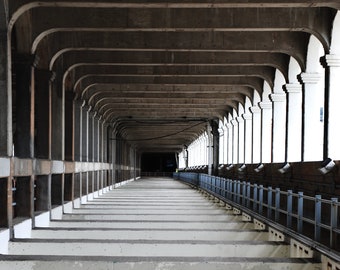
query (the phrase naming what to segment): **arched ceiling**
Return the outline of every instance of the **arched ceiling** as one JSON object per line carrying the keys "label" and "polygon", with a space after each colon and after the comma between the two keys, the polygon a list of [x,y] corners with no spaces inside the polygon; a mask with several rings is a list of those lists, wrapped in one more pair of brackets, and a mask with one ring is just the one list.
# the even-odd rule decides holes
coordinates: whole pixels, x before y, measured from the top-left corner
{"label": "arched ceiling", "polygon": [[272,88],[277,68],[288,81],[288,66],[290,57],[294,57],[304,71],[307,46],[311,34],[317,37],[328,53],[332,24],[336,11],[340,6],[339,1],[281,0],[195,1],[191,0],[175,1],[146,1],[138,0],[116,1],[68,1],[46,0],[42,1],[10,0],[9,5],[10,25],[16,54],[34,54],[38,60],[36,67],[41,70],[50,70],[56,74],[53,88],[72,93],[76,99],[86,102],[96,114],[116,128],[122,137],[142,151],[179,151],[203,132],[210,120],[223,118],[240,104],[244,105],[247,96],[252,102],[255,90],[261,95],[265,80]]}

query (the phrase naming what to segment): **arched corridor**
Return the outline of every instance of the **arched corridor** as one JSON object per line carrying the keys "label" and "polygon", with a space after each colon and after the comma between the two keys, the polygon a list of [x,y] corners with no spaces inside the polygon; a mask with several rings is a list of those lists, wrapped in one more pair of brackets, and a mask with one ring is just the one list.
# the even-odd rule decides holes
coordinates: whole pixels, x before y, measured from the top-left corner
{"label": "arched corridor", "polygon": [[[125,183],[139,179],[144,176],[168,176],[177,171],[176,176],[208,177],[248,183],[270,189],[293,193],[329,201],[338,209],[335,199],[340,196],[340,127],[338,123],[340,92],[340,2],[323,0],[296,0],[144,1],[137,0],[115,1],[4,0],[0,4],[0,244],[4,247],[20,233],[42,226],[71,209],[76,209]],[[323,211],[322,218],[331,223],[335,239],[339,238],[339,216],[331,217],[331,211]],[[331,245],[320,243],[333,251],[332,260],[340,260],[340,250],[336,241]],[[314,209],[305,205],[304,212],[313,219],[316,215]]]}

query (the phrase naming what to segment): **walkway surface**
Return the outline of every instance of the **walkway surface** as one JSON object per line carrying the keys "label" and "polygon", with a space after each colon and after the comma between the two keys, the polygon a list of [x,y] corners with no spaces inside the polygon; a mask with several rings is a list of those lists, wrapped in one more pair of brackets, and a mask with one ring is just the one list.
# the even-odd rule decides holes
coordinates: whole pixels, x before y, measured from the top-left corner
{"label": "walkway surface", "polygon": [[62,220],[52,220],[47,228],[35,228],[30,239],[16,239],[9,244],[9,255],[3,255],[0,264],[0,270],[32,269],[36,270],[77,269],[147,270],[158,269],[182,270],[186,269],[199,270],[221,269],[235,270],[245,269],[249,270],[292,269],[319,269],[320,265],[310,260],[291,258],[289,245],[283,243],[268,241],[268,232],[255,230],[252,222],[243,222],[241,217],[197,191],[177,181],[167,178],[144,178],[130,183],[108,192],[90,201],[68,214],[64,214]]}

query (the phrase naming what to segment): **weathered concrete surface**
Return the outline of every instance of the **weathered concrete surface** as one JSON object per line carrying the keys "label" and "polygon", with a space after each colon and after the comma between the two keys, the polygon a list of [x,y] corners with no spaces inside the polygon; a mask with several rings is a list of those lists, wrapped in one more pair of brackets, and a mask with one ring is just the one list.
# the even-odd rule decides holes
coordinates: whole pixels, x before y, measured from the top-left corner
{"label": "weathered concrete surface", "polygon": [[136,181],[106,193],[72,210],[70,214],[64,214],[61,220],[52,220],[47,227],[35,228],[31,234],[31,238],[16,239],[9,243],[9,255],[0,258],[0,269],[47,269],[67,269],[136,269],[140,270],[149,269],[260,269],[317,269],[318,263],[290,258],[290,246],[283,243],[270,242],[267,231],[256,231],[252,222],[243,222],[241,216],[237,215],[183,184],[170,179],[155,178]]}

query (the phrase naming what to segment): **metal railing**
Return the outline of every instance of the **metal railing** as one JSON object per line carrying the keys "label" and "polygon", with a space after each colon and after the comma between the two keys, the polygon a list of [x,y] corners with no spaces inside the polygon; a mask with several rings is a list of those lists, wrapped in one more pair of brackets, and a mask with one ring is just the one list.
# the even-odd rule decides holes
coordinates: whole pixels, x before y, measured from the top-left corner
{"label": "metal railing", "polygon": [[340,251],[337,241],[340,235],[338,216],[339,203],[337,197],[330,200],[322,199],[320,195],[315,195],[315,197],[307,196],[301,192],[295,193],[291,190],[283,191],[278,188],[266,187],[248,182],[244,181],[234,180],[202,174],[194,173],[179,172],[174,174],[174,178],[186,182],[199,188],[207,191],[217,197],[233,204],[236,204],[254,216],[262,217],[265,221],[269,221],[282,227],[286,228],[289,233],[298,236],[302,236],[311,242],[314,247],[320,245],[322,251],[330,247],[336,254]]}

